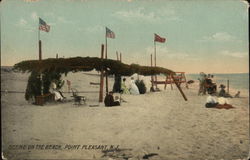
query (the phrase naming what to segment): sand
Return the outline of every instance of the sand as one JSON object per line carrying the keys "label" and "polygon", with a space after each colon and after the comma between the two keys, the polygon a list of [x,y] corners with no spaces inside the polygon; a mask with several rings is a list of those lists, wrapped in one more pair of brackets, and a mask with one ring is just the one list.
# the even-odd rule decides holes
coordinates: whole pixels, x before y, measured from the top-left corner
{"label": "sand", "polygon": [[[71,80],[72,86],[76,88],[80,91],[90,91],[93,93],[78,93],[87,97],[87,104],[78,106],[74,102],[58,103],[51,103],[44,106],[39,106],[33,105],[25,101],[24,97],[24,93],[15,93],[1,92],[2,126],[2,143],[3,155],[9,159],[101,159],[143,159],[143,156],[152,153],[156,154],[147,159],[196,160],[205,159],[209,160],[224,159],[230,160],[243,159],[247,159],[249,151],[249,96],[244,94],[242,98],[230,99],[231,104],[236,108],[227,110],[223,109],[210,109],[203,107],[207,96],[197,96],[198,82],[196,82],[187,89],[183,86],[183,90],[189,100],[185,102],[175,86],[172,91],[169,85],[165,91],[161,85],[161,92],[148,93],[141,95],[121,95],[127,102],[118,107],[104,107],[103,103],[98,104],[98,93],[99,87],[94,85],[90,85],[90,82],[99,82],[98,76],[81,73],[71,73],[63,79]],[[28,74],[1,72],[1,85],[2,91],[24,91],[27,83]],[[103,153],[100,149],[64,149],[67,144],[91,147],[90,145],[119,145],[119,151]],[[13,145],[40,145],[61,145],[62,149],[20,148],[13,148]],[[64,93],[68,100],[72,98],[70,93]],[[114,80],[110,78],[109,84],[112,86]],[[89,107],[89,105],[100,105],[97,107]],[[67,91],[67,86],[62,90]]]}

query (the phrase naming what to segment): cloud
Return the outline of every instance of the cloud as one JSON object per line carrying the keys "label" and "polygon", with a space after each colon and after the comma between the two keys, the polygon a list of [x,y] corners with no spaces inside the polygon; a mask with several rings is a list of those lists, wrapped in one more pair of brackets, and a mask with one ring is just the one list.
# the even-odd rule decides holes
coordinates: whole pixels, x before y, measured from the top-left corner
{"label": "cloud", "polygon": [[115,13],[115,16],[119,18],[135,19],[139,19],[148,20],[154,20],[155,17],[156,19],[154,12],[146,13],[144,12],[144,8],[141,7],[135,10],[123,11],[119,11]]}
{"label": "cloud", "polygon": [[222,55],[229,56],[231,57],[238,58],[246,58],[247,57],[248,53],[244,52],[230,52],[226,50],[227,51],[223,51],[219,53]]}
{"label": "cloud", "polygon": [[28,24],[27,20],[23,19],[25,18],[20,18],[19,20],[15,25],[18,27],[20,27],[27,31],[32,32],[36,31],[35,30],[34,26],[33,28],[30,24]]}
{"label": "cloud", "polygon": [[36,12],[32,12],[31,17],[34,21],[37,21],[38,20],[38,16]]}
{"label": "cloud", "polygon": [[104,27],[100,25],[95,25],[97,26],[94,26],[86,28],[78,28],[79,31],[84,31],[89,33],[93,33],[103,31],[104,33]]}
{"label": "cloud", "polygon": [[[169,59],[178,59],[193,60],[197,60],[200,58],[196,57],[195,57],[191,55],[184,52],[181,52],[171,51],[165,46],[157,46],[156,48],[157,56],[158,54],[157,58],[160,55],[162,58],[163,56]],[[146,53],[154,55],[154,47],[147,47],[146,49]]]}
{"label": "cloud", "polygon": [[205,42],[210,41],[225,42],[231,41],[235,41],[236,39],[235,37],[226,32],[218,32],[214,34],[209,36],[205,36],[199,41]]}
{"label": "cloud", "polygon": [[72,21],[65,19],[67,18],[61,17],[57,17],[57,21],[63,23],[74,23]]}
{"label": "cloud", "polygon": [[124,10],[115,12],[113,15],[114,16],[120,19],[125,20],[137,20],[152,21],[158,21],[164,19],[165,21],[168,20],[180,20],[180,18],[176,16],[175,11],[172,9],[167,10],[165,9],[160,9],[154,12],[153,11],[149,11],[149,12],[144,9],[146,8],[141,7],[131,10]]}
{"label": "cloud", "polygon": [[22,26],[23,26],[27,25],[27,21],[23,18],[20,18],[19,23],[18,21],[17,25]]}

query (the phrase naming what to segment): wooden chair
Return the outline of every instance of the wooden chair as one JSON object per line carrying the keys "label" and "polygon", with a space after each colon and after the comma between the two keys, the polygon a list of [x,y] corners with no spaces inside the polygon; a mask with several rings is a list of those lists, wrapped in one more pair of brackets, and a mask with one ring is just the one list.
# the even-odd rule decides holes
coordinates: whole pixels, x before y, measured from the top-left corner
{"label": "wooden chair", "polygon": [[81,102],[83,101],[85,105],[86,101],[86,97],[84,96],[82,96],[78,95],[78,91],[75,89],[71,88],[72,92],[72,96],[70,96],[74,98],[75,105],[81,105],[82,103]]}

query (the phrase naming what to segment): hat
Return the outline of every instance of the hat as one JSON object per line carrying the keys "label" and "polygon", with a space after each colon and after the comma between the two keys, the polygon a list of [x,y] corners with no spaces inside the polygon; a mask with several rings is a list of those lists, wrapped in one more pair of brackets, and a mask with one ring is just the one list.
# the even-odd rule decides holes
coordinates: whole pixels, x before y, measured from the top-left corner
{"label": "hat", "polygon": [[226,88],[226,86],[222,84],[218,87],[221,88]]}

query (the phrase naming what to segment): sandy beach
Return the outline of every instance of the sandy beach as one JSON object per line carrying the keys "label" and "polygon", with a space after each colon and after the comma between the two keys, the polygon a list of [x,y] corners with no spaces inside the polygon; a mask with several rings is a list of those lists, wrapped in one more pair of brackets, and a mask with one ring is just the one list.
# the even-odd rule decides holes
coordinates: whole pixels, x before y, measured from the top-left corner
{"label": "sandy beach", "polygon": [[[189,101],[185,101],[175,86],[172,91],[169,85],[165,91],[162,84],[161,92],[152,93],[148,92],[143,95],[122,95],[122,98],[127,101],[123,103],[118,107],[104,107],[103,103],[98,104],[98,94],[99,86],[94,85],[90,85],[90,82],[99,82],[99,76],[80,73],[70,73],[65,79],[71,80],[72,86],[76,88],[80,91],[94,91],[91,93],[79,93],[87,97],[87,101],[86,105],[75,106],[73,101],[62,103],[52,103],[41,106],[32,105],[24,100],[24,93],[13,93],[1,92],[2,126],[2,139],[3,155],[9,159],[110,159],[145,159],[145,155],[156,154],[147,159],[195,160],[208,159],[206,160],[225,159],[230,160],[243,159],[247,159],[249,151],[249,116],[248,95],[242,95],[242,98],[229,99],[235,109],[210,109],[203,107],[207,96],[197,96],[198,85],[198,81],[188,87],[189,89],[182,87]],[[29,74],[1,72],[1,83],[2,91],[25,91],[28,77]],[[119,149],[114,152],[108,152],[104,153],[101,149],[95,148],[99,145],[111,145],[118,146]],[[58,145],[62,147],[58,149],[52,147],[42,148],[41,145]],[[66,145],[78,145],[82,148],[67,148]],[[71,93],[64,93],[67,98],[72,100]],[[24,148],[33,144],[36,148]],[[113,83],[113,78],[110,78],[110,87]],[[89,107],[89,105],[100,105],[96,107]],[[66,87],[63,91],[67,91]]]}

